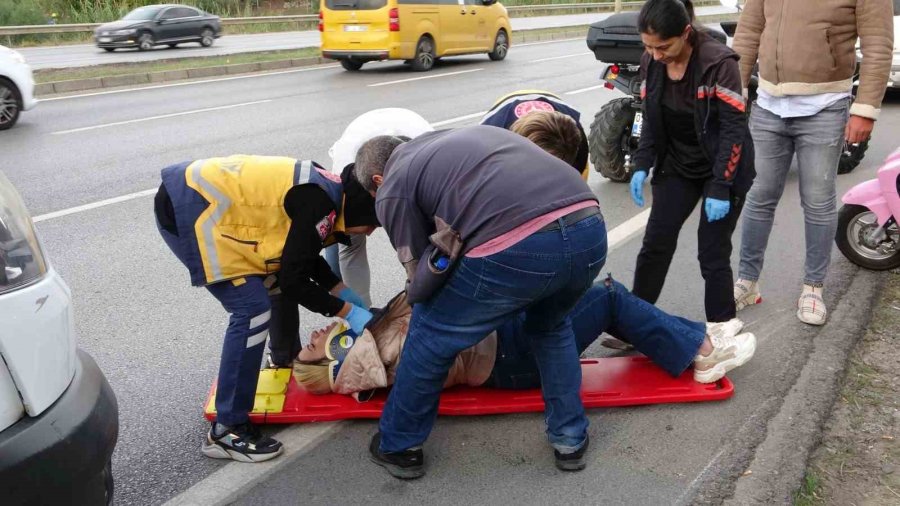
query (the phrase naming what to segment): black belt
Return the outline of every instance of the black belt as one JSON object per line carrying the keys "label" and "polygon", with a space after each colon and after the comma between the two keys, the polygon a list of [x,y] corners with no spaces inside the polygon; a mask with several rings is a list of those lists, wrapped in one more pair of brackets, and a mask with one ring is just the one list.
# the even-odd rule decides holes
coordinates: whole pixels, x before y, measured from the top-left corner
{"label": "black belt", "polygon": [[602,215],[598,206],[593,206],[575,211],[564,216],[546,225],[539,230],[539,232],[551,231],[560,229],[560,220],[567,226],[570,226],[580,221],[596,215]]}

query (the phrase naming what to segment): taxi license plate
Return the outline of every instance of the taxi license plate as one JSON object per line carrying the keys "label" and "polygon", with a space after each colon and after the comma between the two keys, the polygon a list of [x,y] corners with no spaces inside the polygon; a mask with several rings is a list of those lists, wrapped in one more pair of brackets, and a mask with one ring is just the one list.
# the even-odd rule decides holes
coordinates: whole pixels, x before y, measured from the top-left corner
{"label": "taxi license plate", "polygon": [[346,32],[362,32],[367,31],[367,26],[365,25],[344,25],[342,29]]}
{"label": "taxi license plate", "polygon": [[636,112],[634,120],[632,127],[632,137],[639,138],[641,134],[642,128],[642,112]]}
{"label": "taxi license plate", "polygon": [[104,43],[111,42],[112,39],[109,37],[100,37],[99,40],[99,42]]}

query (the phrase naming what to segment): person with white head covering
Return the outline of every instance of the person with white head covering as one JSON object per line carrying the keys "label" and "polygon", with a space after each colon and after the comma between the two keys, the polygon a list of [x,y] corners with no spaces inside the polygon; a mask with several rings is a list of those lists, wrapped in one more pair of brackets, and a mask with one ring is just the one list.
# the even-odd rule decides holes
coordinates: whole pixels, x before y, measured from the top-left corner
{"label": "person with white head covering", "polygon": [[[329,149],[329,155],[332,159],[332,171],[345,179],[353,180],[353,165],[358,150],[367,141],[379,135],[392,135],[411,139],[433,130],[430,124],[418,114],[410,110],[401,108],[382,108],[369,111],[359,116],[348,125],[341,136]],[[351,235],[350,245],[334,245],[325,249],[325,257],[334,272],[361,297],[367,306],[372,305],[370,289],[371,276],[366,251],[366,235]],[[354,181],[350,181],[350,187],[355,188]]]}

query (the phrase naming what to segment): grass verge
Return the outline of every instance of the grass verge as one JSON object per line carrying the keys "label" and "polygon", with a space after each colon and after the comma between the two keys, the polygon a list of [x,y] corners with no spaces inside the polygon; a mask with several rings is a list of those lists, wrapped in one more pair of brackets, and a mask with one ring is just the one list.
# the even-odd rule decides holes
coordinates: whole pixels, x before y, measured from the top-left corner
{"label": "grass verge", "polygon": [[181,59],[171,59],[148,62],[129,63],[58,69],[49,69],[35,70],[35,82],[42,83],[78,79],[99,78],[133,74],[190,69],[197,68],[216,67],[224,65],[255,63],[303,58],[319,55],[319,48],[314,47],[291,50],[245,53],[208,57],[200,57]]}
{"label": "grass verge", "polygon": [[853,352],[840,394],[824,432],[822,442],[810,459],[805,476],[794,496],[794,504],[798,506],[842,505],[900,505],[900,389],[900,270],[884,273],[888,277],[881,301],[876,309],[867,332]]}

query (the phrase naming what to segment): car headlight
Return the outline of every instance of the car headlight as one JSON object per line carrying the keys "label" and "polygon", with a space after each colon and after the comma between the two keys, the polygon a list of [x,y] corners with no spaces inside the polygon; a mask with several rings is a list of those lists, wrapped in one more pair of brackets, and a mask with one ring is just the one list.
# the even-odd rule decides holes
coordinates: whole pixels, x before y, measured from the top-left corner
{"label": "car headlight", "polygon": [[111,35],[130,35],[135,33],[137,29],[125,29],[123,30],[118,30],[110,32]]}
{"label": "car headlight", "polygon": [[0,295],[26,285],[42,277],[47,272],[47,266],[35,234],[30,216],[19,195],[4,174],[0,171]]}

